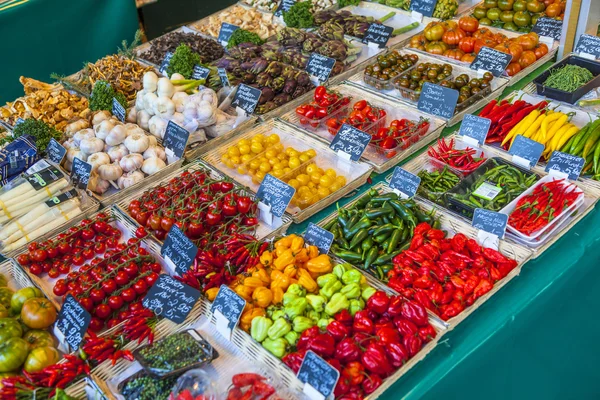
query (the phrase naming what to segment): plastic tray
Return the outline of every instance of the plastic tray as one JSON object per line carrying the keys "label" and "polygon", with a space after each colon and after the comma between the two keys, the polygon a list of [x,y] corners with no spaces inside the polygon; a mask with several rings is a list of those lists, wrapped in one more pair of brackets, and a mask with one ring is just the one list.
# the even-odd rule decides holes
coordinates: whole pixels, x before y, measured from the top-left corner
{"label": "plastic tray", "polygon": [[[316,118],[310,119],[296,113],[298,117],[298,121],[301,127],[312,132],[316,131],[325,126],[325,122],[330,118],[336,117],[340,117],[347,114],[350,109],[352,101],[352,98],[350,98],[350,103],[342,106],[342,99],[339,100],[334,104],[328,108],[328,115],[320,119]],[[314,101],[309,103],[311,105],[318,107],[318,106]]]}
{"label": "plastic tray", "polygon": [[[474,158],[481,158],[481,153],[483,158],[488,159],[494,155],[484,148],[479,146],[472,145],[466,142],[460,137],[452,136],[444,139],[448,145],[450,140],[454,140],[454,144],[453,148],[459,150],[463,150],[469,148],[474,149],[476,153]],[[462,170],[458,168],[453,167],[446,163],[440,160],[434,158],[428,155],[430,161],[432,165],[438,166],[442,169],[445,165],[453,172],[463,178],[469,175],[475,171],[468,171]],[[434,147],[435,151],[439,151],[439,146],[437,143]]]}
{"label": "plastic tray", "polygon": [[[363,69],[363,80],[365,84],[377,90],[388,90],[392,89],[392,83],[393,77],[386,79],[381,79],[366,74]],[[403,73],[408,71],[412,69],[416,64],[415,64],[410,67],[406,69],[401,71]],[[368,66],[377,64],[379,62],[375,61],[374,63],[370,63],[365,66],[365,68]],[[388,52],[382,56],[386,56],[390,53]]]}
{"label": "plastic tray", "polygon": [[[535,78],[533,82],[535,83],[538,94],[546,96],[553,99],[573,104],[587,93],[600,85],[600,63],[596,61],[580,57],[573,54],[569,54],[560,61],[554,64],[539,76]],[[595,77],[584,85],[572,92],[567,92],[562,90],[546,87],[544,83],[551,73],[552,70],[565,66],[566,65],[576,65],[588,69]]]}
{"label": "plastic tray", "polygon": [[[447,208],[446,192],[436,192],[428,190],[424,186],[420,185],[417,191],[417,197],[429,202],[440,205]],[[430,161],[433,161],[429,158],[427,162],[419,171],[435,172],[433,171],[441,171],[446,167],[452,173],[458,176],[459,182],[457,185],[460,184],[460,180],[463,178],[462,175],[451,169],[444,164],[435,164]]]}

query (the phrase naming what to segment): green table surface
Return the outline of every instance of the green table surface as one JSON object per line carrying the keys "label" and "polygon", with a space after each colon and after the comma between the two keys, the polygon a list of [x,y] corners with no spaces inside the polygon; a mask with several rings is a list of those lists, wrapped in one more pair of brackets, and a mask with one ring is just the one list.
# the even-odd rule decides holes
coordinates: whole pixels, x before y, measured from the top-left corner
{"label": "green table surface", "polygon": [[[600,335],[600,325],[594,311],[599,306],[600,280],[600,247],[596,247],[600,241],[600,214],[596,208],[540,257],[525,264],[521,273],[469,317],[446,335],[432,352],[384,393],[382,399],[485,399],[600,399],[600,387],[597,383],[597,363],[600,346],[596,340]],[[553,63],[548,62],[526,78],[507,88],[503,95],[522,88]],[[335,204],[310,218],[310,222],[318,222],[334,212]],[[290,226],[289,232],[299,233],[304,231],[309,221]],[[372,185],[382,182],[391,171],[381,174],[372,174]],[[444,130],[445,137],[459,129],[459,124]],[[339,201],[341,206],[352,200],[355,195]],[[371,185],[363,185],[357,192],[365,192]]]}
{"label": "green table surface", "polygon": [[51,83],[50,74],[54,72],[65,75],[71,74],[80,70],[85,61],[95,61],[107,54],[114,54],[123,39],[132,40],[138,26],[135,0],[29,0],[28,2],[0,12],[0,37],[4,38],[2,43],[3,59],[0,65],[0,104],[14,99],[23,95],[23,89],[19,81],[20,76],[29,77]]}

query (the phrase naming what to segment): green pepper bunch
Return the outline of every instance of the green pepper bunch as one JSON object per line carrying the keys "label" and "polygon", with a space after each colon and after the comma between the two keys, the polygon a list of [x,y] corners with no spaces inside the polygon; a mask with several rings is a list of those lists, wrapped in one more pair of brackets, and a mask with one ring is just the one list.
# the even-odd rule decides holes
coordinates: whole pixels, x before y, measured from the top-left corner
{"label": "green pepper bunch", "polygon": [[419,171],[418,176],[422,179],[418,190],[418,194],[431,201],[438,204],[443,204],[443,197],[446,192],[455,186],[460,182],[459,176],[454,173],[446,166],[440,171],[436,170],[431,172],[426,170]]}

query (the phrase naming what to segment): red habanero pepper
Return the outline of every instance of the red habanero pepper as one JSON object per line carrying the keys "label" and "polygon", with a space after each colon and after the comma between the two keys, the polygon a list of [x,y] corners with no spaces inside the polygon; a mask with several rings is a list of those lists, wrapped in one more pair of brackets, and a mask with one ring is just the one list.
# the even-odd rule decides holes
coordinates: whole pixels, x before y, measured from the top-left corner
{"label": "red habanero pepper", "polygon": [[450,303],[442,314],[441,317],[443,320],[447,320],[461,313],[464,309],[464,305],[457,301],[452,301],[454,302]]}
{"label": "red habanero pepper", "polygon": [[468,239],[464,234],[460,233],[459,233],[455,235],[450,239],[450,243],[453,250],[457,252],[462,252],[464,249],[467,243]]}
{"label": "red habanero pepper", "polygon": [[419,328],[418,334],[421,340],[426,343],[434,339],[437,335],[437,333],[435,329],[432,325],[427,325],[427,326]]}
{"label": "red habanero pepper", "polygon": [[290,353],[286,355],[282,358],[282,360],[288,367],[294,371],[294,373],[298,373],[306,353],[306,350],[301,350],[296,352]]}
{"label": "red habanero pepper", "polygon": [[494,263],[505,263],[509,261],[509,259],[496,250],[489,248],[483,248],[482,252],[484,257],[488,260]]}
{"label": "red habanero pepper", "polygon": [[338,343],[335,350],[334,357],[342,362],[348,362],[355,361],[359,360],[361,352],[360,348],[354,340],[350,338],[345,338]]}
{"label": "red habanero pepper", "polygon": [[410,301],[406,301],[402,304],[401,311],[401,315],[405,318],[413,322],[418,326],[426,326],[428,323],[428,316],[426,311],[424,307],[419,304],[415,302]]}
{"label": "red habanero pepper", "polygon": [[482,247],[473,239],[468,239],[466,243],[466,245],[468,249],[471,253],[475,255],[483,253],[482,252]]}
{"label": "red habanero pepper", "polygon": [[377,291],[367,300],[366,307],[367,309],[375,311],[378,314],[382,314],[387,311],[390,300],[389,296],[385,292],[381,291]]}
{"label": "red habanero pepper", "polygon": [[353,332],[359,332],[367,334],[372,334],[374,330],[374,325],[373,321],[369,318],[367,310],[361,310],[356,313],[354,317],[353,328]]}
{"label": "red habanero pepper", "polygon": [[385,345],[387,354],[391,364],[394,368],[398,368],[402,366],[409,358],[409,354],[402,343],[389,343]]}
{"label": "red habanero pepper", "polygon": [[422,222],[418,224],[417,224],[413,232],[413,236],[416,235],[426,235],[432,228],[430,224],[426,222]]}
{"label": "red habanero pepper", "polygon": [[307,346],[307,350],[312,350],[318,355],[322,357],[328,357],[332,356],[335,350],[335,341],[333,337],[327,333],[319,333],[318,335],[312,338],[309,342]]}
{"label": "red habanero pepper", "polygon": [[327,327],[327,331],[336,341],[340,341],[348,336],[349,336],[350,332],[349,328],[345,326],[345,325],[338,321],[332,321]]}
{"label": "red habanero pepper", "polygon": [[466,295],[470,295],[474,290],[480,282],[480,278],[476,275],[472,275],[467,279],[463,288],[464,292]]}
{"label": "red habanero pepper", "polygon": [[373,393],[382,383],[382,378],[377,374],[372,373],[374,374],[369,375],[363,380],[362,384],[362,388],[367,395]]}
{"label": "red habanero pepper", "polygon": [[341,376],[346,379],[350,380],[351,385],[360,385],[363,380],[365,375],[364,370],[365,372],[365,366],[358,361],[354,361],[347,364],[346,367],[342,371]]}
{"label": "red habanero pepper", "polygon": [[386,376],[392,372],[393,368],[388,359],[386,354],[386,350],[384,346],[378,343],[371,343],[364,352],[361,357],[362,364],[368,371],[377,373],[381,373]]}
{"label": "red habanero pepper", "polygon": [[410,246],[409,249],[414,251],[421,247],[424,243],[424,236],[420,234],[415,234],[411,240]]}
{"label": "red habanero pepper", "polygon": [[402,309],[402,305],[405,300],[402,297],[398,296],[391,296],[387,312],[391,317],[393,317],[401,315]]}
{"label": "red habanero pepper", "polygon": [[375,335],[379,338],[379,342],[384,344],[393,343],[400,343],[400,336],[397,329],[393,327],[388,327],[386,326],[376,330]]}
{"label": "red habanero pepper", "polygon": [[414,335],[410,336],[405,336],[403,339],[403,344],[406,349],[408,352],[410,357],[414,356],[421,350],[423,342],[421,338],[417,335]]}
{"label": "red habanero pepper", "polygon": [[481,279],[481,280],[475,289],[473,293],[475,298],[478,298],[482,296],[488,292],[493,288],[493,283],[488,279]]}
{"label": "red habanero pepper", "polygon": [[353,318],[352,316],[347,309],[343,309],[343,310],[337,313],[334,317],[335,320],[340,322],[346,326],[351,326],[353,322]]}
{"label": "red habanero pepper", "polygon": [[296,345],[297,350],[307,350],[308,345],[311,339],[315,338],[316,336],[320,334],[319,328],[317,326],[313,326],[302,333]]}
{"label": "red habanero pepper", "polygon": [[375,331],[385,327],[394,328],[394,325],[392,319],[388,316],[387,316],[379,318],[380,319],[375,322]]}
{"label": "red habanero pepper", "polygon": [[394,319],[394,323],[396,327],[402,336],[410,335],[414,335],[417,334],[419,328],[413,322],[408,320],[408,319],[401,317],[397,317]]}

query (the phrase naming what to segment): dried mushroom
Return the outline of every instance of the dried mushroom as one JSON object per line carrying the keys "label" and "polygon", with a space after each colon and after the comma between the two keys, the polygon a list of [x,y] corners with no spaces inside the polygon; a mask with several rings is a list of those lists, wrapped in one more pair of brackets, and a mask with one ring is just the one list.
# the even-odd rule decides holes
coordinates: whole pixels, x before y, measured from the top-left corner
{"label": "dried mushroom", "polygon": [[191,50],[199,55],[201,63],[209,63],[222,57],[224,53],[223,47],[215,40],[206,38],[194,33],[178,32],[170,32],[149,42],[149,48],[138,55],[139,57],[152,63],[160,65],[167,52],[174,52],[180,44],[186,44]]}
{"label": "dried mushroom", "polygon": [[249,31],[258,34],[262,39],[266,39],[271,36],[284,27],[274,21],[274,14],[266,13],[236,5],[214,16],[209,17],[208,20],[201,20],[192,25],[194,29],[214,37],[218,37],[221,26],[223,22],[232,24]]}

